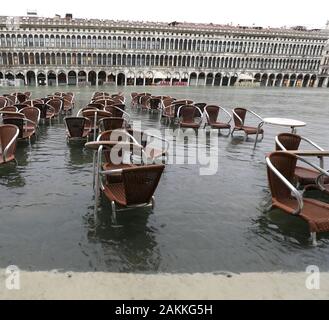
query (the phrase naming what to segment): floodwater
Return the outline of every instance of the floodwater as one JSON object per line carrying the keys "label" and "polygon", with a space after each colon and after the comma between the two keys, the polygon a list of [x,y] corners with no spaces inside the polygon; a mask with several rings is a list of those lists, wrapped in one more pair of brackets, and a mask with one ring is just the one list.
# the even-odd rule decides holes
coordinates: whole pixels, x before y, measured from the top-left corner
{"label": "floodwater", "polygon": [[[212,176],[199,176],[199,165],[177,164],[167,165],[156,193],[156,207],[152,213],[148,208],[118,213],[119,227],[112,225],[110,204],[103,198],[97,217],[98,225],[93,214],[94,196],[92,185],[92,153],[78,144],[66,144],[63,118],[48,125],[41,125],[39,137],[31,145],[20,141],[17,152],[18,165],[11,164],[0,168],[0,268],[13,264],[25,270],[50,270],[142,272],[151,273],[213,272],[302,271],[309,265],[318,265],[322,271],[329,271],[329,234],[320,235],[318,247],[312,247],[308,239],[308,227],[303,221],[286,215],[278,210],[264,211],[270,202],[266,175],[265,154],[274,149],[274,138],[283,128],[265,125],[265,139],[253,150],[253,137],[249,140],[220,136],[211,138],[219,146],[219,154],[216,160],[219,170]],[[229,109],[236,106],[247,106],[264,117],[286,117],[304,121],[308,124],[298,132],[312,139],[324,148],[329,149],[328,129],[329,117],[329,91],[325,89],[269,88],[213,88],[203,87],[177,88],[110,87],[98,89],[113,92],[124,91],[129,105],[129,92],[146,90],[156,94],[170,95],[180,98],[190,98],[195,101],[218,104]],[[143,128],[158,128],[163,132],[167,125],[160,122],[157,115],[140,112],[127,108],[133,120],[141,120]],[[76,92],[76,111],[87,104],[95,88],[79,88],[69,87],[62,90]],[[32,89],[34,97],[41,97],[57,89],[49,87]],[[15,90],[1,87],[0,94]],[[188,148],[196,148],[192,143]]]}

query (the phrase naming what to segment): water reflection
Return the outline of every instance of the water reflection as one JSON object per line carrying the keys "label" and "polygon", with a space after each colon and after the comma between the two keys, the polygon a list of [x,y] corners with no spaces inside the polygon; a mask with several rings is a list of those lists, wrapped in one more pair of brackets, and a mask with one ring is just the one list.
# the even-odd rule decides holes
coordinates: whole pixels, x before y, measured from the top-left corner
{"label": "water reflection", "polygon": [[100,206],[100,210],[98,210],[96,219],[89,217],[88,222],[88,240],[92,243],[100,243],[104,254],[103,260],[107,268],[115,271],[124,272],[141,272],[150,271],[155,272],[158,270],[161,260],[160,252],[157,247],[156,237],[157,229],[149,225],[149,220],[153,210],[150,208],[141,208],[133,210],[122,211],[117,213],[117,221],[114,225],[111,218],[111,211],[109,201],[103,197]]}

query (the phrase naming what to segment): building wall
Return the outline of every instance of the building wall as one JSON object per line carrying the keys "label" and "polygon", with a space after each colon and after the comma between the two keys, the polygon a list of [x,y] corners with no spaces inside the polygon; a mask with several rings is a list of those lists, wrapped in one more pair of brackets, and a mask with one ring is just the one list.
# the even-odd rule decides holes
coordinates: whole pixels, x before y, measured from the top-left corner
{"label": "building wall", "polygon": [[83,84],[88,82],[93,85],[109,82],[124,85],[134,84],[141,85],[157,83],[161,81],[165,84],[213,85],[218,86],[234,84],[242,73],[253,76],[255,81],[267,86],[317,86],[325,83],[319,75],[321,61],[326,62],[323,58],[324,48],[329,35],[320,31],[301,31],[286,29],[254,29],[225,26],[194,24],[178,24],[173,25],[154,23],[115,22],[98,20],[74,20],[19,17],[12,19],[0,16],[0,78],[22,79],[29,85]]}

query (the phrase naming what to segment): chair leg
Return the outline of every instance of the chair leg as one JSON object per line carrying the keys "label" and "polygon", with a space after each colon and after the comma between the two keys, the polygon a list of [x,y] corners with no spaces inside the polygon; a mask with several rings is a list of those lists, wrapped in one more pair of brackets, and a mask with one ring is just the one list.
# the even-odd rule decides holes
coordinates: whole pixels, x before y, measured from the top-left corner
{"label": "chair leg", "polygon": [[313,246],[317,246],[317,239],[316,232],[311,232],[311,238],[312,244]]}
{"label": "chair leg", "polygon": [[113,201],[111,201],[112,215],[112,222],[113,224],[117,224],[116,211],[115,202]]}
{"label": "chair leg", "polygon": [[151,200],[152,210],[155,208],[155,198],[153,195]]}

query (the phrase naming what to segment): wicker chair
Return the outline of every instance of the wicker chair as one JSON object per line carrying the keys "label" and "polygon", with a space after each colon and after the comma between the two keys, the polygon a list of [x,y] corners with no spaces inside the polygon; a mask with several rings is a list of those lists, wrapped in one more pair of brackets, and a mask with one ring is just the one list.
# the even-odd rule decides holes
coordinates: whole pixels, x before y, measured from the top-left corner
{"label": "wicker chair", "polygon": [[202,119],[202,114],[201,110],[193,105],[183,105],[178,109],[178,113],[177,116],[179,119],[179,126],[182,128],[186,128],[199,129],[201,125]]}
{"label": "wicker chair", "polygon": [[64,117],[64,122],[66,126],[67,138],[69,140],[79,140],[88,139],[88,137],[91,132],[91,124],[89,119],[84,117]]}
{"label": "wicker chair", "polygon": [[122,129],[127,128],[128,125],[126,121],[121,117],[107,117],[109,118],[104,118],[100,120],[99,126],[101,131],[114,130],[118,129]]}
{"label": "wicker chair", "polygon": [[[294,187],[293,182],[295,174],[297,160],[299,160],[310,164],[309,162],[298,156],[285,152],[278,151],[280,152],[275,152],[266,157],[268,181],[272,197],[272,207],[278,208],[289,214],[299,217],[307,222],[309,226],[311,234],[311,238],[314,245],[316,244],[316,233],[329,231],[329,204],[313,199],[303,198],[302,194]],[[329,176],[328,172],[318,168],[321,173]]]}
{"label": "wicker chair", "polygon": [[54,109],[54,116],[57,117],[58,117],[62,110],[63,105],[63,101],[60,99],[51,99],[47,101],[48,102],[46,103]]}
{"label": "wicker chair", "polygon": [[[152,210],[154,207],[154,194],[159,182],[165,166],[163,165],[149,165],[137,167],[121,169],[122,182],[105,183],[103,190],[104,195],[111,201],[112,211],[115,220],[116,211],[122,210],[123,208],[128,209],[152,205]],[[118,172],[109,171],[105,171],[104,174],[110,176]],[[118,205],[120,209],[116,209]]]}
{"label": "wicker chair", "polygon": [[40,111],[40,119],[44,122],[48,120],[49,121],[51,121],[52,118],[55,117],[55,110],[52,106],[45,103],[41,103],[43,104],[36,103],[35,105],[34,103],[34,107],[38,108]]}
{"label": "wicker chair", "polygon": [[[281,133],[275,138],[276,144],[276,151],[298,150],[299,147],[302,140],[306,142],[319,151],[323,151],[323,149],[317,145],[312,141],[304,137],[295,134],[289,133]],[[316,180],[320,173],[318,170],[316,170],[302,166],[296,166],[295,175],[297,182],[301,185],[315,184]],[[329,178],[326,177],[324,182],[329,184]],[[321,157],[320,160],[321,162]]]}
{"label": "wicker chair", "polygon": [[19,132],[17,138],[19,140],[23,140],[28,139],[29,141],[34,134],[35,136],[36,130],[33,126],[33,122],[31,126],[31,121],[27,119],[21,114],[17,114],[16,118],[12,115],[8,117],[3,118],[3,123],[6,125],[12,125],[16,126],[19,130]]}
{"label": "wicker chair", "polygon": [[[233,136],[234,132],[237,131],[244,131],[246,139],[247,139],[249,135],[256,135],[257,133],[258,128],[253,126],[247,126],[245,125],[245,121],[247,113],[248,113],[255,117],[262,122],[262,118],[254,112],[250,110],[243,108],[235,108],[233,111],[233,118],[235,126],[232,131],[231,135]],[[264,131],[262,128],[259,130],[259,134],[262,134],[262,140],[264,136]]]}
{"label": "wicker chair", "polygon": [[[204,112],[206,119],[205,128],[207,124],[209,126],[213,129],[218,129],[219,131],[222,129],[229,130],[228,135],[230,134],[231,128],[230,121],[231,123],[232,118],[228,111],[227,111],[223,108],[219,106],[213,105],[209,105],[205,107]],[[228,121],[227,122],[223,122],[219,121],[219,117],[221,110],[228,117]]]}
{"label": "wicker chair", "polygon": [[6,125],[0,125],[0,165],[7,163],[11,161],[15,161],[15,154],[17,142],[17,140],[19,133],[19,129],[17,126],[9,124],[4,124]]}

